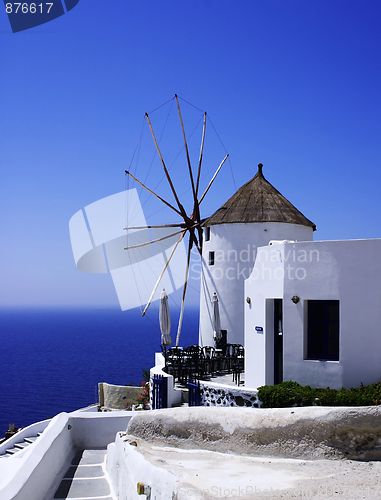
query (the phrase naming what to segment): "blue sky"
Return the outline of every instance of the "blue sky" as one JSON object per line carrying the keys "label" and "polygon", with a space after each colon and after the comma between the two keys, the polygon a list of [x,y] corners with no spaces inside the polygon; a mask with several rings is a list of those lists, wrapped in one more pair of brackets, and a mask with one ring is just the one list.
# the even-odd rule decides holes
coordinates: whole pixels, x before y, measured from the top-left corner
{"label": "blue sky", "polygon": [[[262,161],[266,178],[318,227],[314,239],[380,238],[381,143],[380,138],[381,104],[381,2],[375,1],[333,0],[81,0],[73,10],[50,23],[13,35],[5,11],[0,10],[0,182],[1,230],[0,304],[20,306],[76,305],[119,306],[110,276],[85,274],[75,268],[67,225],[73,214],[86,205],[126,188],[124,170],[129,168],[146,113],[172,98],[176,94],[208,113],[230,157],[205,204],[203,216],[209,215],[256,173],[256,165]],[[210,149],[209,173],[221,160],[224,154],[214,136],[215,149]],[[191,117],[196,110],[184,104]],[[147,165],[140,164],[142,176]]]}

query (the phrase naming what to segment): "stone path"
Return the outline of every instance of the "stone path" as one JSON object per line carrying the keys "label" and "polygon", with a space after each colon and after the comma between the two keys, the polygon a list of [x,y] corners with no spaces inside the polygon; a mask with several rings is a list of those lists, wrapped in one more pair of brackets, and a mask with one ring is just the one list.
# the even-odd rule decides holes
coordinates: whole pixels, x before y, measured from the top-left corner
{"label": "stone path", "polygon": [[229,373],[231,374],[217,375],[213,376],[209,379],[204,381],[207,383],[208,382],[215,383],[232,386],[232,387],[236,388],[240,387],[244,389],[244,373],[241,373],[240,380],[240,386],[237,385],[233,380],[233,374]]}
{"label": "stone path", "polygon": [[75,500],[115,500],[111,493],[110,485],[104,472],[104,461],[107,450],[85,450],[77,453],[70,466],[63,478],[52,500],[62,500],[66,499]]}

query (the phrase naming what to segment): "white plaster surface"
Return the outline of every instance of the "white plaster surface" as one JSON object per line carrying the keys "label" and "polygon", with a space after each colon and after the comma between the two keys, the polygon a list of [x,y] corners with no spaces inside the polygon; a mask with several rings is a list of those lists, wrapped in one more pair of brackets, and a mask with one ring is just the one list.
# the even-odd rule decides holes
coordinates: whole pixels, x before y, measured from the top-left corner
{"label": "white plaster surface", "polygon": [[105,413],[101,412],[95,413],[73,412],[70,414],[72,427],[71,431],[73,443],[76,448],[83,449],[96,449],[105,448],[109,443],[114,441],[117,432],[125,429],[130,421],[133,412],[119,411]]}
{"label": "white plaster surface", "polygon": [[[340,459],[340,454],[327,442],[327,435],[338,430],[352,429],[354,440],[357,433],[380,433],[378,421],[381,414],[378,408],[317,408],[274,409],[272,410],[195,408],[163,410],[136,415],[131,421],[126,433],[119,433],[115,443],[109,446],[108,468],[118,500],[132,500],[140,498],[136,492],[136,484],[140,482],[151,488],[151,499],[181,499],[242,498],[246,499],[269,498],[275,499],[298,498],[342,498],[346,500],[381,497],[381,461],[364,462]],[[277,448],[267,446],[267,452],[260,456],[240,439],[238,431],[246,430],[246,440],[261,439],[255,432],[264,428],[273,430],[273,439],[278,441]],[[224,430],[217,441],[211,441],[211,429],[217,431],[220,426]],[[278,455],[284,454],[305,455],[298,458],[285,458]],[[299,424],[303,424],[304,434],[293,432]],[[319,436],[322,441],[306,448],[306,443],[314,441]],[[231,448],[226,448],[224,438],[229,436]],[[241,443],[239,449],[234,449],[234,439]],[[158,425],[152,430],[153,418]],[[314,436],[313,428],[319,429]]]}
{"label": "white plaster surface", "polygon": [[[204,242],[200,292],[200,345],[214,345],[213,334],[213,310],[211,301],[214,291],[218,294],[221,322],[221,329],[227,330],[227,343],[238,343],[244,345],[244,311],[245,303],[244,280],[249,277],[254,264],[257,248],[266,245],[272,240],[297,240],[308,241],[313,239],[313,232],[311,227],[294,224],[271,222],[273,223],[225,224],[210,226],[210,240]],[[209,266],[208,259],[210,250],[215,252],[215,266]]]}
{"label": "white plaster surface", "polygon": [[352,458],[360,460],[381,460],[381,407],[368,407],[345,408],[331,407],[308,407],[269,409],[201,407],[179,408],[141,412],[129,421],[128,433],[152,443],[188,449],[204,449],[221,452],[260,456],[270,455],[286,458]]}
{"label": "white plaster surface", "polygon": [[173,406],[181,404],[182,398],[182,392],[175,387],[175,381],[173,376],[163,371],[163,369],[165,366],[165,361],[164,357],[162,353],[155,353],[155,366],[150,369],[150,377],[151,381],[150,388],[150,399],[152,402],[152,390],[153,386],[152,379],[155,375],[159,375],[166,379],[167,387],[167,404],[170,409]]}
{"label": "white plaster surface", "polygon": [[68,414],[62,413],[52,419],[40,438],[31,445],[12,457],[1,459],[0,468],[1,472],[0,481],[0,500],[42,500],[54,481],[55,477],[63,473],[69,459],[73,456],[74,450],[68,425]]}
{"label": "white plaster surface", "polygon": [[[50,500],[76,449],[104,447],[111,434],[117,438],[108,446],[107,471],[117,500],[138,500],[146,497],[137,495],[137,483],[142,483],[147,493],[151,489],[151,500],[231,498],[315,499],[336,497],[348,500],[381,498],[381,463],[380,459],[381,433],[381,409],[377,407],[351,408],[290,408],[270,410],[260,410],[240,408],[206,408],[198,407],[139,412],[134,413],[127,428],[129,434],[121,430],[127,426],[126,412],[60,414],[52,420],[40,438],[26,449],[11,457],[0,461],[0,500]],[[341,458],[348,450],[364,461],[345,460]]]}

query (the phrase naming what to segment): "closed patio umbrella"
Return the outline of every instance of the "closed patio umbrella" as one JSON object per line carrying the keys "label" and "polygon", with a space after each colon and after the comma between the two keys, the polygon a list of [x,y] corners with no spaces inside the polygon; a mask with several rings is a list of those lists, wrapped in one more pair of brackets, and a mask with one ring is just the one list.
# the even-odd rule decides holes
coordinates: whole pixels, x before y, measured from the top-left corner
{"label": "closed patio umbrella", "polygon": [[171,324],[170,314],[168,302],[168,297],[164,288],[160,298],[159,319],[161,334],[161,343],[165,349],[173,342],[170,336]]}
{"label": "closed patio umbrella", "polygon": [[217,342],[222,337],[220,321],[220,317],[219,308],[218,298],[216,292],[214,292],[214,294],[212,298],[213,308],[213,320],[214,338]]}

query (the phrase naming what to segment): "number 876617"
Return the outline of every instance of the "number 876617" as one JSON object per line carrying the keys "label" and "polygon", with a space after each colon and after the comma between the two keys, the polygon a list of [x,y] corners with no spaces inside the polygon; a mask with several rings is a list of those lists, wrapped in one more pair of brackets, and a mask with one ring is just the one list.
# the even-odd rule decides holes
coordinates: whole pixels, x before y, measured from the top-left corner
{"label": "number 876617", "polygon": [[43,3],[38,4],[34,3],[29,4],[25,3],[19,3],[13,2],[15,3],[6,3],[6,14],[17,13],[25,13],[23,14],[30,13],[49,13],[54,3],[47,3],[43,4]]}

